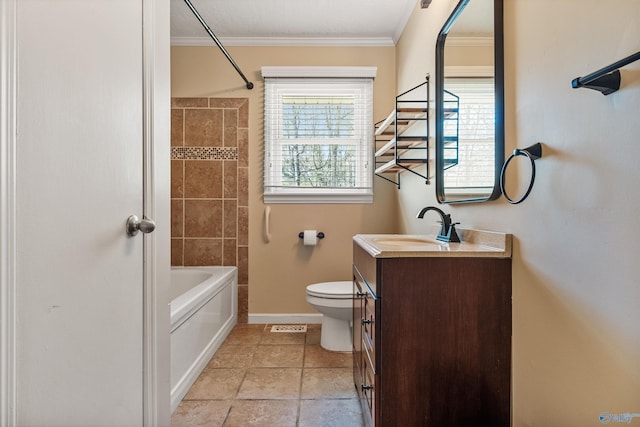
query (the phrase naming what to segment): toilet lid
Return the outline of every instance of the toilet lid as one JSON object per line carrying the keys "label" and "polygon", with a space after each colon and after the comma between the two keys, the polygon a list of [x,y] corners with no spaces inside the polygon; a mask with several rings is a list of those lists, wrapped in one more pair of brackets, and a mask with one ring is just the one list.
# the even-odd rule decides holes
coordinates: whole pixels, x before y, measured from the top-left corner
{"label": "toilet lid", "polygon": [[334,282],[328,282],[318,283],[307,286],[307,294],[321,298],[334,298],[339,299],[353,298],[353,283],[350,281],[336,281]]}

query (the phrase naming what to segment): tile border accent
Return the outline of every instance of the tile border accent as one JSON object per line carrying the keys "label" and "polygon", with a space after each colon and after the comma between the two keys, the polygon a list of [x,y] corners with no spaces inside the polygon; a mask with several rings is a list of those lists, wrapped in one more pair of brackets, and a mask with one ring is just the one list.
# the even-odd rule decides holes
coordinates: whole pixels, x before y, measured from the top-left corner
{"label": "tile border accent", "polygon": [[173,146],[171,148],[171,160],[238,160],[238,147],[195,147]]}

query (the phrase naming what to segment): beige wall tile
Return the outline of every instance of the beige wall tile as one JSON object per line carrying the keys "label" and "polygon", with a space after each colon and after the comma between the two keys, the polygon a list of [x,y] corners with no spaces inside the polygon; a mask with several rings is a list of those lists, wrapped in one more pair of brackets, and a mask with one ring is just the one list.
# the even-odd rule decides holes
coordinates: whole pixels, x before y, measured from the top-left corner
{"label": "beige wall tile", "polygon": [[221,200],[185,200],[184,211],[184,237],[222,237],[222,210],[223,208]]}
{"label": "beige wall tile", "polygon": [[238,167],[249,167],[249,133],[248,129],[238,129]]}
{"label": "beige wall tile", "polygon": [[184,237],[184,199],[175,199],[171,201],[171,237]]}
{"label": "beige wall tile", "polygon": [[238,122],[238,109],[224,109],[224,133],[223,138],[225,147],[237,147]]}
{"label": "beige wall tile", "polygon": [[171,160],[171,198],[179,198],[184,197],[184,161],[180,160]]}
{"label": "beige wall tile", "polygon": [[223,162],[218,160],[185,160],[184,198],[221,198],[223,193]]}
{"label": "beige wall tile", "polygon": [[249,124],[249,102],[245,100],[245,102],[239,107],[238,112],[239,116],[238,117],[238,127],[241,128],[247,128],[249,127],[248,122]]}
{"label": "beige wall tile", "polygon": [[248,247],[244,246],[238,246],[238,284],[249,284],[248,269]]}
{"label": "beige wall tile", "polygon": [[248,285],[238,285],[238,323],[248,323]]}
{"label": "beige wall tile", "polygon": [[225,238],[223,241],[223,266],[237,266],[237,239],[229,238]]}
{"label": "beige wall tile", "polygon": [[171,109],[171,146],[180,146],[184,145],[184,109]]}
{"label": "beige wall tile", "polygon": [[185,109],[185,137],[184,146],[215,146],[219,147],[223,146],[222,142],[223,132],[223,110],[215,109]]}
{"label": "beige wall tile", "polygon": [[202,107],[204,108],[208,107],[208,98],[172,98],[171,107],[174,108],[198,107]]}
{"label": "beige wall tile", "polygon": [[217,266],[221,265],[222,259],[222,239],[185,239],[184,244],[184,266]]}
{"label": "beige wall tile", "polygon": [[[193,160],[175,160],[171,161],[172,253],[172,265],[220,265],[239,266],[239,323],[246,323],[248,318],[248,198],[249,191],[248,146],[248,98],[173,98],[172,103],[172,146],[205,147],[238,147],[238,156],[245,166],[239,168],[239,160],[223,160],[213,153],[211,159]],[[241,240],[244,248],[237,248]]]}
{"label": "beige wall tile", "polygon": [[184,264],[183,259],[183,239],[171,238],[171,266],[181,266]]}
{"label": "beige wall tile", "polygon": [[238,206],[238,245],[248,246],[249,230],[249,220],[248,207],[242,207]]}
{"label": "beige wall tile", "polygon": [[246,98],[209,98],[209,108],[219,108],[236,109],[238,108],[247,102]]}
{"label": "beige wall tile", "polygon": [[237,198],[238,192],[238,172],[237,161],[229,160],[225,160],[223,163],[224,175],[224,179],[223,198],[230,198],[234,199]]}
{"label": "beige wall tile", "polygon": [[230,199],[225,199],[223,203],[224,203],[224,214],[223,237],[237,237],[237,215],[238,217],[237,201]]}
{"label": "beige wall tile", "polygon": [[249,169],[245,167],[238,167],[238,192],[237,196],[238,200],[238,206],[248,207],[248,201],[249,179]]}

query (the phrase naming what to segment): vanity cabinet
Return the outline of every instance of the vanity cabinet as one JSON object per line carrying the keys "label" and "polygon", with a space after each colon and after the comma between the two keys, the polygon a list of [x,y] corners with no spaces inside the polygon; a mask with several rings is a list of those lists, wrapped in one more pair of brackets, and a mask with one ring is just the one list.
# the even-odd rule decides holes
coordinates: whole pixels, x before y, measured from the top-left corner
{"label": "vanity cabinet", "polygon": [[353,283],[354,287],[353,332],[354,379],[367,426],[510,426],[511,325],[511,259],[492,256],[396,256],[385,258],[383,254],[374,256],[354,242]]}

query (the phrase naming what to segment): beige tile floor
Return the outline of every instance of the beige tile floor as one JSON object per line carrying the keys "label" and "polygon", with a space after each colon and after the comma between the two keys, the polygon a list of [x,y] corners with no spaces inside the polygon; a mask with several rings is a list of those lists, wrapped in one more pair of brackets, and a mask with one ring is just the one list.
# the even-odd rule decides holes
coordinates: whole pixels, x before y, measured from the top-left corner
{"label": "beige tile floor", "polygon": [[172,427],[197,426],[332,427],[359,427],[363,426],[361,412],[352,378],[352,357],[350,353],[332,352],[320,348],[320,325],[309,325],[306,333],[270,333],[271,325],[250,325],[242,324],[235,327],[194,384],[172,416]]}

